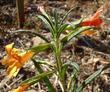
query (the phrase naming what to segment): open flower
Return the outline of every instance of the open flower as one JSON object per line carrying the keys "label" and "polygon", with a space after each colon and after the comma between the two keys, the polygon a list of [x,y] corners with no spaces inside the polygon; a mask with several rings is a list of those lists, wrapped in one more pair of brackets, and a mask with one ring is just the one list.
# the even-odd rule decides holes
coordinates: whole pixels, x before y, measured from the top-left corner
{"label": "open flower", "polygon": [[13,89],[12,91],[9,92],[24,92],[29,86],[29,84],[24,84],[20,85],[17,89]]}
{"label": "open flower", "polygon": [[19,49],[13,48],[14,43],[13,43],[6,45],[5,50],[6,48],[7,56],[5,56],[2,62],[3,65],[7,65],[8,66],[7,73],[9,77],[15,76],[14,77],[18,74],[18,73],[20,69],[29,58],[32,57],[33,53],[32,51],[26,51],[28,52],[24,51],[26,52],[21,52],[21,50]]}
{"label": "open flower", "polygon": [[97,18],[99,19],[87,20],[81,23],[81,26],[96,26],[96,27],[100,26],[103,22],[101,18]]}
{"label": "open flower", "polygon": [[[103,7],[102,7],[100,8],[99,8],[93,16],[87,20],[86,20],[80,23],[82,24],[79,25],[84,26],[92,26],[99,27],[103,22],[104,21],[100,18],[101,12],[102,14]],[[82,34],[88,34],[86,35],[90,34],[88,35],[93,34],[95,33],[95,31],[91,32],[93,31],[89,30],[82,32]],[[88,31],[92,31],[90,32]]]}

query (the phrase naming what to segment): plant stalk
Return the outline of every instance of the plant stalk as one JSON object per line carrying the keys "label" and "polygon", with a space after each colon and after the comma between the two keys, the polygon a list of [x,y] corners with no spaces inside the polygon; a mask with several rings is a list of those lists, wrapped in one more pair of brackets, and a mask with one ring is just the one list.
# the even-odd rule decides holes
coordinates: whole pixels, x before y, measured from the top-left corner
{"label": "plant stalk", "polygon": [[23,28],[25,20],[24,11],[24,0],[16,0],[17,11],[18,15],[17,13],[18,20],[18,24],[20,28]]}
{"label": "plant stalk", "polygon": [[62,47],[61,43],[59,39],[58,38],[55,42],[55,60],[56,58],[57,67],[59,75],[60,80],[64,89],[64,92],[66,92],[66,85],[64,84],[66,84],[64,79],[62,78],[61,73],[62,64],[61,57],[61,53]]}

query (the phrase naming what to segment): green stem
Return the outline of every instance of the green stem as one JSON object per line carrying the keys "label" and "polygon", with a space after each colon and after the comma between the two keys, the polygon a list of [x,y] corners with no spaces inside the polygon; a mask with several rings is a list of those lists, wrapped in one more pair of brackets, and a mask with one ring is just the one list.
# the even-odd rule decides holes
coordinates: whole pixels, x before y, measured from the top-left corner
{"label": "green stem", "polygon": [[66,84],[64,79],[62,78],[61,73],[62,64],[61,57],[62,44],[61,43],[58,38],[55,42],[55,57],[58,71],[60,80],[64,89],[64,92],[66,92]]}
{"label": "green stem", "polygon": [[60,74],[61,70],[62,63],[61,60],[61,45],[59,41],[57,39],[55,42],[55,58],[57,65],[58,71]]}

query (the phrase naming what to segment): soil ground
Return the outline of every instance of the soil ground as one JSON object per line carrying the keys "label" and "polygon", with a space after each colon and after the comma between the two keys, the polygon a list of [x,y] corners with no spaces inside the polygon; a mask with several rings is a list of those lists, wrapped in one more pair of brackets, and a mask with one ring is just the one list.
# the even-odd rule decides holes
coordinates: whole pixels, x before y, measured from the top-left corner
{"label": "soil ground", "polygon": [[[98,8],[105,4],[106,3],[102,0],[98,0],[98,2],[91,0],[69,0],[65,1],[61,0],[29,0],[25,2],[25,19],[26,17],[25,25],[23,29],[27,29],[31,30],[38,31],[42,34],[45,34],[48,38],[50,33],[46,31],[47,29],[41,22],[36,19],[36,17],[39,13],[37,7],[40,5],[44,6],[47,11],[51,14],[53,9],[57,9],[57,10],[63,17],[63,14],[71,8],[74,7],[74,9],[69,16],[67,20],[69,21],[83,17],[88,17],[92,15]],[[17,25],[17,14],[16,3],[12,0],[0,0],[0,49],[0,56],[1,62],[4,55],[6,54],[4,46],[9,43],[14,42],[16,47],[22,48],[22,49],[30,47],[37,44],[42,43],[42,40],[37,37],[32,37],[31,35],[21,34],[12,35],[11,32],[12,32],[19,29]],[[80,72],[79,79],[78,79],[80,82],[86,78],[97,69],[104,65],[109,63],[110,61],[110,53],[103,52],[96,50],[92,48],[89,48],[85,46],[81,46],[77,45],[76,47],[72,46],[72,50],[68,51],[68,49],[64,51],[63,52],[62,58],[66,60],[71,60],[73,59],[77,61],[77,62],[80,66]],[[6,83],[4,87],[0,88],[0,92],[7,92],[11,89],[15,88],[19,85],[22,80],[24,80],[29,77],[35,75],[35,70],[33,66],[32,62],[28,62],[20,71],[20,72],[16,78],[14,78]],[[110,92],[110,69],[108,69],[102,73],[97,79],[86,87],[83,91],[84,92]],[[99,40],[109,48],[110,42],[110,25],[109,21],[110,15],[106,12],[110,12],[109,10],[109,6],[105,8],[104,13],[105,23],[101,28],[99,32],[96,35],[92,36],[95,39]],[[47,90],[42,82],[38,83],[42,85],[42,86],[37,85],[31,86],[27,92],[48,92],[45,90]],[[6,75],[6,67],[4,66],[0,63],[0,81],[2,81]],[[53,60],[53,58],[52,54],[42,53],[38,55],[38,57],[45,58],[49,58],[49,60]],[[59,88],[57,92],[60,92]]]}

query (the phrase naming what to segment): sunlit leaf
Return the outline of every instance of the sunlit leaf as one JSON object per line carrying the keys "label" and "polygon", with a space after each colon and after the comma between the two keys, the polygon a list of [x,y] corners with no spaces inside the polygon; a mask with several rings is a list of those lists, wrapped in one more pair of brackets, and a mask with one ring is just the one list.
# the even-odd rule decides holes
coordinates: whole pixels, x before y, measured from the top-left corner
{"label": "sunlit leaf", "polygon": [[69,33],[61,40],[63,44],[64,45],[70,41],[73,37],[75,37],[82,32],[89,29],[93,29],[91,28],[93,27],[87,26],[83,27],[78,27],[78,28],[74,30]]}
{"label": "sunlit leaf", "polygon": [[38,15],[38,19],[39,18],[48,26],[50,31],[52,34],[53,37],[55,34],[55,30],[54,25],[51,18],[48,17],[44,15]]}
{"label": "sunlit leaf", "polygon": [[69,24],[65,24],[61,25],[58,31],[57,37],[59,38],[61,34],[61,33],[65,31],[68,25]]}
{"label": "sunlit leaf", "polygon": [[51,62],[40,57],[34,57],[33,56],[32,61],[34,61],[35,64],[43,65],[47,65],[49,67],[54,67],[55,65],[55,64]]}
{"label": "sunlit leaf", "polygon": [[51,48],[51,44],[49,43],[44,43],[40,44],[36,46],[29,48],[29,50],[30,50],[37,53],[41,52],[50,48]]}
{"label": "sunlit leaf", "polygon": [[69,24],[66,29],[67,30],[73,30],[78,27],[79,27],[79,25],[83,20],[83,18],[76,20],[70,23]]}

